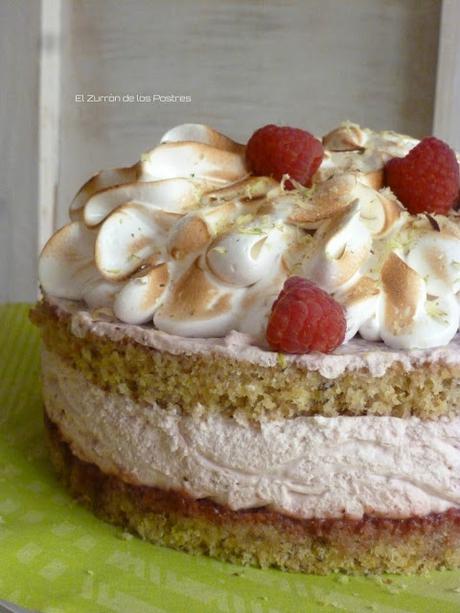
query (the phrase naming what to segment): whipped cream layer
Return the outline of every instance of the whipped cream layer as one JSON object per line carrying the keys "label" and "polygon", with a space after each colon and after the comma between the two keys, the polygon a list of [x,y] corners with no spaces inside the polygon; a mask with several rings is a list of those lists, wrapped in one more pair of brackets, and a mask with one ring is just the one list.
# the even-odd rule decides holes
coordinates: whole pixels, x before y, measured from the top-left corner
{"label": "whipped cream layer", "polygon": [[48,415],[57,425],[77,456],[96,465],[104,472],[116,475],[131,483],[183,491],[196,498],[209,498],[234,510],[265,506],[285,514],[301,518],[313,518],[379,516],[402,518],[438,512],[460,507],[460,418],[427,422],[416,418],[402,419],[390,417],[305,417],[248,425],[220,415],[193,417],[183,415],[177,407],[161,408],[154,404],[139,404],[124,396],[107,393],[87,380],[77,371],[69,368],[55,355],[43,352],[43,390]]}
{"label": "whipped cream layer", "polygon": [[70,316],[70,329],[75,336],[84,338],[88,332],[117,342],[129,339],[144,346],[176,355],[184,354],[189,355],[222,356],[236,361],[253,363],[263,367],[284,367],[290,365],[309,371],[316,371],[327,379],[334,379],[348,372],[365,370],[371,377],[382,377],[393,365],[400,365],[407,371],[428,365],[441,364],[453,367],[460,367],[460,337],[459,333],[447,346],[430,349],[396,350],[386,346],[382,343],[371,342],[360,338],[354,338],[331,354],[316,353],[293,355],[285,354],[281,356],[275,352],[264,349],[254,344],[252,336],[233,331],[221,338],[190,338],[172,335],[148,326],[133,325],[114,321],[104,309],[91,312],[82,303],[49,297],[46,301],[62,316]]}
{"label": "whipped cream layer", "polygon": [[272,305],[288,276],[299,275],[312,280],[343,305],[347,321],[346,342],[357,335],[369,341],[381,340],[394,349],[421,349],[447,345],[454,338],[460,323],[460,217],[455,213],[447,216],[410,215],[390,190],[383,187],[383,167],[390,157],[406,155],[418,140],[391,132],[374,132],[346,122],[324,137],[325,156],[310,188],[285,189],[285,180],[279,183],[268,177],[251,177],[245,164],[245,146],[201,124],[183,124],[164,134],[159,145],[130,167],[100,172],[83,186],[70,206],[71,221],[48,241],[40,257],[39,276],[45,295],[85,302],[89,308],[110,308],[117,320],[130,324],[145,324],[172,335],[196,338],[225,337],[233,330],[250,336],[253,344],[266,348],[266,327]]}

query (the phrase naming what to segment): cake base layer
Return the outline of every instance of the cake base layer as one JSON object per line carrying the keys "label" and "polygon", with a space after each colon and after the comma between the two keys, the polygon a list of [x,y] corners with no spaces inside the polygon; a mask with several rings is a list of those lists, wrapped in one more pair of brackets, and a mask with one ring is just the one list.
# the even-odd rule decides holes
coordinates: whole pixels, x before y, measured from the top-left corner
{"label": "cake base layer", "polygon": [[460,567],[460,510],[406,519],[388,519],[366,516],[362,519],[296,519],[263,508],[240,511],[234,511],[208,500],[196,500],[181,493],[125,483],[118,477],[104,473],[95,465],[84,462],[74,455],[55,424],[45,414],[45,421],[52,461],[71,494],[102,518],[136,533],[146,540],[194,554],[205,554],[221,560],[242,564],[319,574],[335,572],[358,573],[416,573],[442,568]]}

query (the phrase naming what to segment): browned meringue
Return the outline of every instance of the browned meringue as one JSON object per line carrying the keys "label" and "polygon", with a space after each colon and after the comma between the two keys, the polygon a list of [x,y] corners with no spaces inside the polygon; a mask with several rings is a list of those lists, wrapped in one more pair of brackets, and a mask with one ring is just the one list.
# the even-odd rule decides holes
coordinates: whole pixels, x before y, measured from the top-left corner
{"label": "browned meringue", "polygon": [[265,328],[272,304],[288,275],[299,274],[313,280],[343,305],[348,323],[346,341],[358,333],[368,340],[381,340],[395,348],[424,348],[448,343],[456,333],[460,318],[460,230],[457,215],[446,218],[409,215],[390,190],[381,188],[383,166],[390,157],[405,155],[418,141],[392,132],[375,132],[347,122],[324,136],[325,156],[310,189],[298,185],[291,191],[269,177],[251,177],[245,164],[245,147],[208,127],[197,124],[182,124],[165,133],[159,145],[130,167],[100,172],[83,186],[69,208],[72,221],[50,238],[40,257],[40,280],[45,294],[85,302],[91,307],[111,307],[116,317],[128,323],[149,323],[171,334],[200,337],[224,336],[233,329],[251,334],[258,345],[265,345]]}

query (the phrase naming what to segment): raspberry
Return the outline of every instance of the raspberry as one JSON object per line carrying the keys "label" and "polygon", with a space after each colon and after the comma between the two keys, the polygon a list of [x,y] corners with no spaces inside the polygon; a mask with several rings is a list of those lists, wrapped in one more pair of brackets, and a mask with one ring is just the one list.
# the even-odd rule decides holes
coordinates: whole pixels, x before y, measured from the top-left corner
{"label": "raspberry", "polygon": [[[312,177],[321,164],[324,151],[321,142],[308,132],[300,129],[287,127],[280,127],[270,124],[259,129],[251,136],[246,147],[246,161],[249,169],[256,175],[268,175],[280,181],[285,173],[304,186],[310,186]],[[285,186],[289,189],[293,188],[292,182],[287,181]]]}
{"label": "raspberry", "polygon": [[327,293],[311,282],[303,278],[294,276],[286,280],[283,288],[272,307],[267,329],[267,339],[271,347],[275,350],[290,353],[307,353],[313,351],[328,353],[332,351],[343,342],[346,330],[346,321],[342,306],[338,303]]}
{"label": "raspberry", "polygon": [[394,158],[388,161],[385,167],[385,183],[412,214],[426,212],[431,213],[448,214],[449,210],[454,206],[459,196],[460,185],[459,166],[454,151],[444,142],[434,137],[429,137],[424,139],[403,158]]}

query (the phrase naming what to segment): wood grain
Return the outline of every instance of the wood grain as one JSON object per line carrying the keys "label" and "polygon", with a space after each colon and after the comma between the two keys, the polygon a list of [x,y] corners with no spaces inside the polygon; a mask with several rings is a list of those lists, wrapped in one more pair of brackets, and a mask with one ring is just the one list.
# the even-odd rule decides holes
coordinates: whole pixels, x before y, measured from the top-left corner
{"label": "wood grain", "polygon": [[444,0],[442,10],[441,35],[440,39],[434,122],[434,133],[448,142],[456,149],[460,151],[460,4],[459,0]]}

